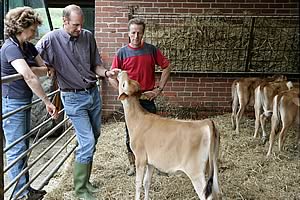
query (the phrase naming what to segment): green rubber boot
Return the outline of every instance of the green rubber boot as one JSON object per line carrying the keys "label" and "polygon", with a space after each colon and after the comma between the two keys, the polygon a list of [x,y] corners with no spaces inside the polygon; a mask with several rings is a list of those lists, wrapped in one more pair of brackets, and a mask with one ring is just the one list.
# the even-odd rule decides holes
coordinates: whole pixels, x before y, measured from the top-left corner
{"label": "green rubber boot", "polygon": [[95,193],[100,192],[100,189],[97,187],[91,184],[89,180],[90,180],[91,173],[92,169],[92,161],[89,165],[88,163],[88,169],[89,167],[88,174],[88,180],[86,184],[86,186],[89,192],[91,193]]}
{"label": "green rubber boot", "polygon": [[96,199],[88,190],[86,186],[89,176],[89,164],[83,164],[75,162],[74,165],[74,181],[75,193],[76,197],[80,199],[81,200],[96,200]]}

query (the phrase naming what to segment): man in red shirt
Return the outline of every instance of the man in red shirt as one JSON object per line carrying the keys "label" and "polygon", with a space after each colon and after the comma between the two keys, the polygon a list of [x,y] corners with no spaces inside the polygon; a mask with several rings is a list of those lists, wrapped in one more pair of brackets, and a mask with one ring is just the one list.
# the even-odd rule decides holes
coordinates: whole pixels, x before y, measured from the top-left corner
{"label": "man in red shirt", "polygon": [[[143,20],[138,18],[134,18],[129,21],[128,26],[129,33],[130,43],[119,50],[114,58],[111,69],[115,69],[116,68],[127,71],[129,78],[137,81],[140,85],[143,93],[140,102],[141,106],[147,110],[152,113],[156,113],[156,108],[154,100],[162,91],[169,77],[171,69],[170,64],[168,60],[162,53],[159,49],[152,45],[147,43],[142,40],[144,34],[145,28],[145,24]],[[131,176],[135,174],[135,158],[130,146],[129,142],[130,142],[128,131],[126,125],[126,144],[128,152],[128,157],[130,165],[129,170],[127,174]],[[161,77],[158,86],[155,86],[155,67],[156,65],[160,66],[162,70]],[[115,79],[108,79],[114,88],[118,89],[118,81]]]}

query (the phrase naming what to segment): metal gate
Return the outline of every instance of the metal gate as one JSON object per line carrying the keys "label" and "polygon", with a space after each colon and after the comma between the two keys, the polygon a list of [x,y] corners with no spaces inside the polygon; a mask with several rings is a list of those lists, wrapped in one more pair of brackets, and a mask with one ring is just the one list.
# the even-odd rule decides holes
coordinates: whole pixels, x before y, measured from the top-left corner
{"label": "metal gate", "polygon": [[[53,121],[54,120],[47,115],[42,122],[34,127],[27,133],[26,133],[12,144],[4,148],[4,136],[2,127],[1,125],[0,142],[1,155],[0,162],[0,173],[1,177],[0,194],[0,199],[16,199],[22,192],[39,178],[39,182],[35,184],[37,189],[42,189],[49,181],[75,149],[77,145],[71,123],[67,117],[63,117],[61,121],[56,123],[56,125],[46,132],[42,133],[41,131],[44,126]],[[4,162],[5,153],[11,148],[23,140],[30,140],[29,148],[15,160],[8,164]],[[19,160],[24,158],[27,155],[27,166],[25,166],[20,174],[13,180],[6,180],[6,174],[11,167]],[[16,197],[12,197],[12,192],[16,184],[21,176],[27,172],[30,172],[30,180],[16,195]],[[2,97],[1,100],[1,123],[8,117],[18,112],[23,111],[41,102],[41,99],[36,99],[29,105],[27,105],[9,113],[2,115]],[[1,85],[4,83],[9,82],[23,78],[20,74],[17,74],[1,78]],[[53,100],[59,93],[58,89],[57,90],[46,95]],[[58,129],[63,130],[58,137],[50,139],[51,137]],[[64,115],[64,108],[59,111],[60,116]]]}

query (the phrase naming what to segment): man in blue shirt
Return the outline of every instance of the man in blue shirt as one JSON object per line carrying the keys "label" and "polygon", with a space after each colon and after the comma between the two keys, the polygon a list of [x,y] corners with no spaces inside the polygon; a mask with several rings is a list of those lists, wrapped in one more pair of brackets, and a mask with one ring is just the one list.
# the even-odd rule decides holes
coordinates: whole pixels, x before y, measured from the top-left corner
{"label": "man in blue shirt", "polygon": [[61,97],[66,113],[69,117],[74,125],[78,143],[78,147],[76,153],[74,168],[74,179],[75,193],[78,198],[85,199],[95,199],[92,194],[98,190],[89,182],[92,166],[93,157],[98,139],[100,135],[101,121],[101,100],[99,92],[96,86],[97,79],[96,75],[108,78],[115,78],[119,70],[108,70],[104,68],[100,55],[97,48],[95,39],[90,31],[83,29],[83,13],[80,7],[75,5],[69,5],[63,9],[63,28],[51,32],[47,34],[38,42],[36,46],[42,56],[47,63],[55,68],[59,87],[61,91]]}

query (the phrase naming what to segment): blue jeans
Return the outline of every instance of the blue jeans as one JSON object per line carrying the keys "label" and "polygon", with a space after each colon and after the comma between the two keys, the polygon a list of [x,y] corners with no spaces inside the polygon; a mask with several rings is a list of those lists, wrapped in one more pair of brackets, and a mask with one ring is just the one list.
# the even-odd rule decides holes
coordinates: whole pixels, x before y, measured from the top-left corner
{"label": "blue jeans", "polygon": [[[31,115],[30,108],[28,109],[14,114],[7,118],[3,120],[3,127],[5,138],[5,142],[7,146],[9,145],[21,137],[30,130]],[[33,100],[31,98],[23,99],[13,99],[6,97],[2,97],[2,113],[5,114],[23,106],[30,104]],[[7,164],[9,164],[13,161],[25,151],[29,148],[29,138],[21,141],[8,150],[6,153]],[[23,169],[27,167],[27,156],[20,160],[12,166],[8,172],[9,179],[12,181]],[[25,175],[21,176],[15,190],[14,195],[29,181],[29,175],[28,171]],[[21,197],[29,192],[24,190],[25,191],[19,196]]]}
{"label": "blue jeans", "polygon": [[61,97],[66,113],[70,119],[75,129],[78,145],[76,150],[75,157],[76,162],[83,164],[88,164],[93,160],[93,156],[98,139],[100,135],[101,123],[101,101],[100,94],[97,87],[95,87],[86,91],[74,92],[61,92]]}

